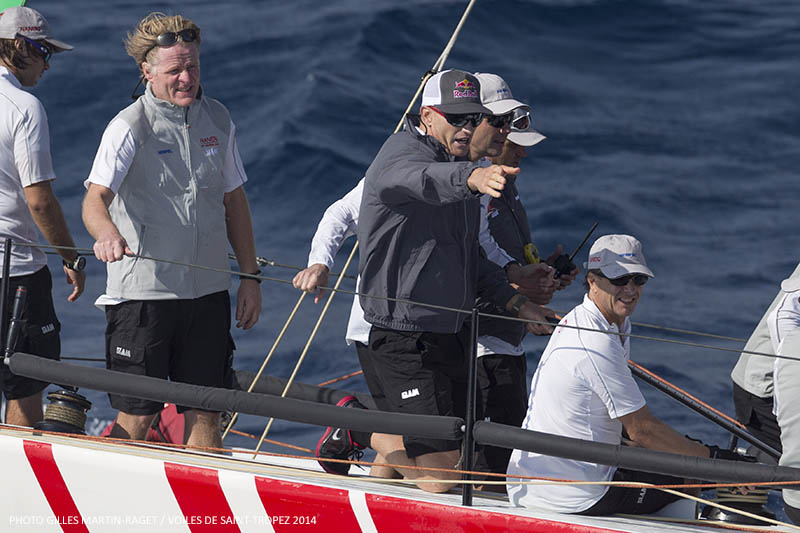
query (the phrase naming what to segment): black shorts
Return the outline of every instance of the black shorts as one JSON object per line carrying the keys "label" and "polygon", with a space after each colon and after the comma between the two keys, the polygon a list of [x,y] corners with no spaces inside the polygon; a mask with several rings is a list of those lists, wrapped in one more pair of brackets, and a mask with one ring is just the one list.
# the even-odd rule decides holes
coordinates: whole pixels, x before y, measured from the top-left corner
{"label": "black shorts", "polygon": [[[6,315],[4,319],[6,324],[10,320],[17,287],[22,286],[26,288],[26,297],[21,317],[25,321],[20,331],[14,351],[40,356],[49,359],[58,360],[60,355],[60,325],[55,312],[52,297],[52,280],[49,268],[45,266],[33,274],[9,277],[9,298]],[[2,376],[3,392],[7,400],[17,400],[39,393],[47,387],[48,383],[41,381],[14,375],[5,365],[0,365],[0,376]]]}
{"label": "black shorts", "polygon": [[[226,290],[195,299],[165,300],[133,300],[106,307],[107,326],[106,331],[106,360],[108,369],[136,375],[142,375],[198,385],[217,387],[230,387],[232,373],[233,342],[230,336],[230,299]],[[155,414],[162,409],[164,403],[109,394],[112,407],[125,413],[136,415]],[[179,413],[190,409],[178,406]]]}
{"label": "black shorts", "polygon": [[[781,432],[776,417],[773,413],[773,397],[762,398],[748,392],[734,383],[733,388],[733,397],[735,409],[736,419],[747,427],[752,434],[778,451],[782,450],[780,438]],[[774,459],[761,461],[774,464]],[[764,459],[762,455],[758,455],[760,460]]]}
{"label": "black shorts", "polygon": [[374,401],[379,410],[386,411],[391,410],[386,400],[385,394],[382,389],[378,388],[380,381],[376,373],[372,354],[367,345],[356,341],[355,345],[364,378]]}
{"label": "black shorts", "polygon": [[[520,427],[527,413],[527,364],[525,355],[518,356],[493,354],[481,356],[477,360],[477,398],[482,407],[484,420],[516,427]],[[485,445],[478,450],[475,470],[505,474],[513,449]]]}
{"label": "black shorts", "polygon": [[[469,340],[468,327],[457,334],[443,334],[427,332],[405,332],[372,326],[368,348],[371,353],[374,372],[365,374],[370,390],[383,391],[386,407],[393,412],[417,414],[464,417],[466,409],[467,363]],[[407,455],[411,458],[430,453],[460,449],[460,441],[429,439],[410,436],[402,436]]]}
{"label": "black shorts", "polygon": [[[615,513],[632,514],[651,514],[671,503],[678,500],[680,496],[662,491],[657,489],[610,486],[605,495],[590,508],[577,514],[599,516],[607,516]],[[663,475],[623,469],[617,469],[613,477],[613,481],[646,483],[658,485],[677,484],[685,483],[685,479]]]}

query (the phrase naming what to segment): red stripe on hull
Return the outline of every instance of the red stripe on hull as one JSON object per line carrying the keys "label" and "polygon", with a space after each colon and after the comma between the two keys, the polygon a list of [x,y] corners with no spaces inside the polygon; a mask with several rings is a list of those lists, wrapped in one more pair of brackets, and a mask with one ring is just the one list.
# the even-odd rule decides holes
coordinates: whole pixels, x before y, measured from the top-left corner
{"label": "red stripe on hull", "polygon": [[24,440],[23,445],[25,454],[43,493],[51,509],[64,533],[89,533],[59,470],[54,458],[51,444]]}
{"label": "red stripe on hull", "polygon": [[515,515],[478,510],[473,508],[445,505],[372,494],[366,494],[367,505],[377,530],[382,532],[434,531],[438,533],[457,532],[502,532],[517,531],[529,533],[534,532],[575,532],[614,533],[614,530]]}
{"label": "red stripe on hull", "polygon": [[220,484],[218,470],[163,462],[167,479],[188,526],[192,533],[217,532],[239,533],[240,531]]}
{"label": "red stripe on hull", "polygon": [[347,490],[277,480],[255,476],[256,489],[276,533],[283,531],[295,530],[300,526],[338,532],[362,531],[351,507]]}

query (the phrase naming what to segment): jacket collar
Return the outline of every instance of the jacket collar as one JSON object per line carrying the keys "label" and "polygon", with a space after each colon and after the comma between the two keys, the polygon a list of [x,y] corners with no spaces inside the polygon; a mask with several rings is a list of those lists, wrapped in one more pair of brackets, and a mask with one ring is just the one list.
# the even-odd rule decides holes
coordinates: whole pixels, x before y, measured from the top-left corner
{"label": "jacket collar", "polygon": [[148,105],[169,120],[181,123],[185,121],[190,122],[197,114],[202,101],[202,87],[198,91],[197,97],[189,107],[178,106],[172,103],[157,97],[153,94],[151,85],[148,81],[145,91],[142,97]]}

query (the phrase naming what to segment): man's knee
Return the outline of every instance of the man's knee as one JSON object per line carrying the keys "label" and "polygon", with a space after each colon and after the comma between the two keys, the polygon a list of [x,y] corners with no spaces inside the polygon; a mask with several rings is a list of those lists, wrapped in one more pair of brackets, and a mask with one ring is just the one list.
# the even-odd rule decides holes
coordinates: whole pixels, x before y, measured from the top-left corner
{"label": "man's knee", "polygon": [[108,437],[138,440],[144,440],[147,436],[150,427],[156,414],[148,414],[142,415],[119,412],[116,420]]}

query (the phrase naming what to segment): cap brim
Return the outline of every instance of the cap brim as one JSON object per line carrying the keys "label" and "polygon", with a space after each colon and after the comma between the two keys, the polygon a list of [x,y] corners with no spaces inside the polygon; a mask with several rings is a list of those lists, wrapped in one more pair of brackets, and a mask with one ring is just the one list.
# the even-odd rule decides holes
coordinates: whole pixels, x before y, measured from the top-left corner
{"label": "cap brim", "polygon": [[458,103],[441,104],[432,106],[444,113],[453,114],[481,113],[486,114],[492,114],[490,110],[480,104],[473,102],[460,102]]}
{"label": "cap brim", "polygon": [[625,276],[631,274],[643,274],[651,278],[655,277],[651,270],[646,266],[636,263],[615,262],[615,263],[600,267],[599,269],[608,279],[613,279]]}
{"label": "cap brim", "polygon": [[69,51],[73,50],[73,46],[68,44],[64,42],[49,38],[43,40],[49,45],[53,47],[55,52]]}
{"label": "cap brim", "polygon": [[518,145],[527,147],[532,146],[537,144],[546,138],[545,136],[535,130],[517,131],[512,131],[507,137],[508,140]]}
{"label": "cap brim", "polygon": [[528,105],[512,98],[491,102],[483,103],[484,107],[488,108],[493,115],[503,115],[521,107],[529,107]]}

